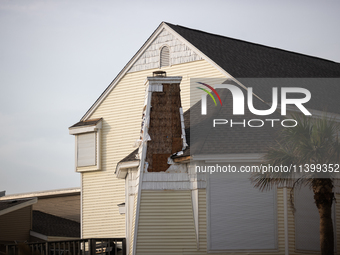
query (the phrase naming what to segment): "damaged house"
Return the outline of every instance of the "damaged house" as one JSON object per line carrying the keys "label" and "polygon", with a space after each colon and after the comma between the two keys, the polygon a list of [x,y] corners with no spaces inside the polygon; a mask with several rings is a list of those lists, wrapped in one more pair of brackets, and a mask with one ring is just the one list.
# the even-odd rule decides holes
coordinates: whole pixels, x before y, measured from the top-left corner
{"label": "damaged house", "polygon": [[[259,165],[265,152],[274,142],[280,126],[259,128],[229,129],[221,126],[213,132],[210,127],[195,135],[195,126],[202,124],[195,117],[202,110],[201,91],[196,89],[197,81],[212,85],[231,82],[246,94],[245,78],[340,78],[340,64],[326,60],[208,33],[162,22],[150,37],[85,114],[80,121],[69,128],[69,133],[75,136],[76,150],[76,171],[81,174],[81,238],[127,237],[127,254],[206,254],[213,252],[220,254],[264,254],[311,254],[319,251],[319,216],[310,190],[304,188],[294,193],[295,214],[290,206],[290,187],[280,187],[264,192],[254,189],[248,178],[232,178],[223,173],[212,174],[196,171],[208,165],[228,164],[239,169],[243,166]],[[326,88],[312,82],[307,86],[312,94],[323,100],[324,104],[312,100],[305,106],[315,115],[322,115],[325,108],[340,120],[340,102],[331,96],[340,93],[340,86],[333,82]],[[211,121],[211,116],[220,119],[230,118],[233,102],[231,93],[224,90],[217,90],[224,107],[215,106],[212,100],[207,100],[209,115],[204,121]],[[253,104],[256,109],[268,109],[271,104],[271,86],[255,85]],[[340,251],[340,207],[335,203],[333,213],[336,251]],[[254,115],[246,109],[243,117],[235,117],[234,121],[240,123],[244,119],[254,119]],[[270,118],[279,119],[283,117],[275,111]],[[340,198],[339,189],[335,186],[335,197]],[[200,136],[200,140],[193,139],[193,135]]]}

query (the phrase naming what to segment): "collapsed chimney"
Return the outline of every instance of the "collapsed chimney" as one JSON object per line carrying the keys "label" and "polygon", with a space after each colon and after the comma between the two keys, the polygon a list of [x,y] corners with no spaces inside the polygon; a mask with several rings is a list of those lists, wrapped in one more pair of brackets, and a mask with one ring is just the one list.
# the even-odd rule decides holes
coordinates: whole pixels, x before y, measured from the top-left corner
{"label": "collapsed chimney", "polygon": [[[165,171],[169,168],[168,159],[172,154],[181,151],[185,145],[184,130],[183,122],[181,124],[181,115],[182,111],[181,107],[180,88],[180,84],[182,77],[166,77],[166,73],[158,74],[153,73],[153,77],[147,77],[146,88],[146,97],[143,116],[142,132],[147,132],[147,137],[145,133],[142,136],[147,138],[146,152],[145,157],[145,161],[148,165],[147,170],[149,172],[160,172]],[[143,127],[145,124],[147,127]]]}

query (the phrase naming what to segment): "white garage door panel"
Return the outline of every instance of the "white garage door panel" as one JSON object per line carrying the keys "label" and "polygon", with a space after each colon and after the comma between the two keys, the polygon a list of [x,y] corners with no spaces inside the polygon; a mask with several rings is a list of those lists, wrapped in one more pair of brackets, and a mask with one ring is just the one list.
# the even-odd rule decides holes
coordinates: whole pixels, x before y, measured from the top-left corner
{"label": "white garage door panel", "polygon": [[210,206],[209,211],[210,245],[210,250],[236,250],[240,249],[244,250],[271,249],[276,249],[277,232],[276,223],[276,205],[275,201],[276,195],[276,191],[272,190],[268,192],[261,192],[253,187],[249,179],[244,176],[243,178],[229,178],[228,173],[214,173],[209,176],[209,195],[208,197]]}

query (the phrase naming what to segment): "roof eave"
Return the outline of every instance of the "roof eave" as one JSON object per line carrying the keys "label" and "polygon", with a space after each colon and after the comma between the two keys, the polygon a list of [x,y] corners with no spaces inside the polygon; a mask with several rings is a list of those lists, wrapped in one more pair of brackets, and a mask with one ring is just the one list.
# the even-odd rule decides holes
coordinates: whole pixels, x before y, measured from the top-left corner
{"label": "roof eave", "polygon": [[139,160],[136,160],[132,161],[122,162],[118,164],[115,173],[116,177],[120,179],[125,179],[125,178],[127,174],[129,169],[138,167],[140,162]]}
{"label": "roof eave", "polygon": [[35,197],[30,200],[23,203],[21,203],[17,205],[15,205],[11,207],[4,209],[0,211],[0,216],[17,210],[21,209],[34,204],[38,202],[36,201],[39,200]]}

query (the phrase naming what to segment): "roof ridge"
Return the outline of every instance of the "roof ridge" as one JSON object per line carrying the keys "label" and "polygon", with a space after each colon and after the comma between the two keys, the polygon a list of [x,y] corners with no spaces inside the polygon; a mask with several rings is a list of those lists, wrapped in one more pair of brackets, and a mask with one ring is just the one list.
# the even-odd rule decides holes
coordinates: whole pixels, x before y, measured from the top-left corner
{"label": "roof ridge", "polygon": [[170,27],[173,26],[189,30],[206,34],[213,36],[224,38],[240,42],[257,46],[268,48],[294,54],[298,55],[312,58],[329,62],[336,64],[340,64],[339,62],[337,62],[323,58],[315,56],[313,56],[297,52],[283,49],[258,43],[246,41],[241,39],[234,38],[218,34],[210,33],[202,30],[190,28],[180,25],[175,25],[167,22],[163,22],[166,24],[170,26]]}

